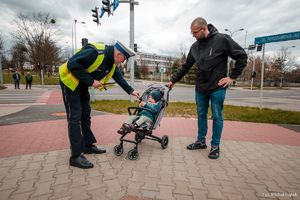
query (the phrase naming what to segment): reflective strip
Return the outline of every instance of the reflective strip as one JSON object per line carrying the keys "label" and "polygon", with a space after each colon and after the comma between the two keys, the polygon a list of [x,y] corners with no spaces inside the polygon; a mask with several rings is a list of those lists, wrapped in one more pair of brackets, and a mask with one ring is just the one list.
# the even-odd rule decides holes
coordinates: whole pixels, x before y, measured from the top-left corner
{"label": "reflective strip", "polygon": [[102,86],[98,88],[100,91],[106,90],[105,84],[108,83],[108,82],[112,77],[115,71],[116,65],[117,64],[114,64],[110,72],[102,79],[100,81],[102,85]]}
{"label": "reflective strip", "polygon": [[[59,68],[60,79],[64,84],[65,85],[73,91],[75,90],[79,83],[79,80],[73,76],[71,72],[68,70],[67,66],[67,62],[62,65]],[[98,55],[98,56],[92,65],[86,69],[87,73],[91,73],[97,69],[101,64],[103,62],[104,56],[105,44],[101,43],[94,43],[90,45],[93,45],[98,51],[98,53],[101,52],[103,53]],[[104,82],[108,82],[108,80],[112,77],[113,73],[114,73],[115,67],[112,67],[112,68],[108,75],[105,76],[101,81],[104,79],[106,80],[106,77],[109,75],[110,78],[106,81]],[[79,48],[77,52],[81,51],[82,48]],[[111,75],[112,70],[113,72]]]}
{"label": "reflective strip", "polygon": [[63,85],[65,85],[73,91],[75,90],[79,83],[78,79],[75,78],[69,71],[67,67],[67,62],[64,63],[64,64],[59,67],[60,80],[65,84]]}

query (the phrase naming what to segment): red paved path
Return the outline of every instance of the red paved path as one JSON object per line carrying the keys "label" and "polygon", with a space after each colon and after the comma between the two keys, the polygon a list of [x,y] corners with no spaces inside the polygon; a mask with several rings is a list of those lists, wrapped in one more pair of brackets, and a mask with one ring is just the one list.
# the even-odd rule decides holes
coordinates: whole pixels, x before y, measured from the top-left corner
{"label": "red paved path", "polygon": [[[66,120],[53,120],[49,121],[26,123],[13,125],[1,126],[0,143],[0,157],[4,157],[23,154],[69,148],[69,144],[67,136],[67,128]],[[274,144],[280,144],[300,146],[300,134],[294,131],[276,125],[241,122],[226,121],[224,125],[224,129],[222,137],[223,140],[234,140],[243,141],[262,142]],[[118,143],[119,135],[116,131],[127,117],[127,115],[102,115],[92,117],[92,128],[98,141],[98,144]],[[156,135],[161,136],[165,134],[171,137],[178,137],[182,136],[195,138],[196,134],[196,119],[187,118],[169,118],[165,117],[162,121],[161,126],[153,133]],[[211,133],[211,120],[209,123],[209,133]]]}
{"label": "red paved path", "polygon": [[[53,120],[49,121],[37,122],[3,126],[0,127],[0,157],[4,157],[16,155],[69,148],[69,144],[66,126],[67,128],[66,120]],[[264,143],[279,144],[300,146],[300,134],[294,131],[275,125],[271,124],[253,123],[243,122],[225,121],[222,138],[224,140],[229,140],[248,141]],[[107,144],[112,143],[117,144],[119,140],[119,136],[116,132],[121,125],[128,116],[126,115],[101,115],[92,118],[92,128],[98,141],[98,144]],[[183,136],[196,138],[197,126],[197,121],[193,118],[168,118],[164,117],[159,128],[153,132],[156,135],[161,136],[166,134],[171,137],[178,137]],[[44,102],[48,104],[62,104],[62,98],[60,90],[56,91],[48,91],[44,93],[42,97],[37,100],[37,102]],[[209,139],[211,135],[211,120],[209,123]]]}

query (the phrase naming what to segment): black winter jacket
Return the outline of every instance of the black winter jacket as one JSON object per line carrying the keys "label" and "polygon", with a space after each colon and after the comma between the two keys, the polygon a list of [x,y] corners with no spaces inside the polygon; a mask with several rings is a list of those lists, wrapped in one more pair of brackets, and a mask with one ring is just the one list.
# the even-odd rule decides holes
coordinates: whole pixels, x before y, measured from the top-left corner
{"label": "black winter jacket", "polygon": [[188,54],[186,62],[175,75],[172,76],[171,80],[174,84],[181,79],[191,68],[195,63],[197,68],[196,83],[196,90],[201,92],[206,93],[210,92],[222,86],[218,86],[219,80],[227,76],[227,68],[228,56],[235,60],[235,66],[230,74],[230,78],[235,79],[240,75],[247,63],[247,55],[243,48],[238,44],[228,35],[217,32],[219,31],[211,24],[208,25],[209,33],[208,37],[202,40],[198,40],[192,45]]}

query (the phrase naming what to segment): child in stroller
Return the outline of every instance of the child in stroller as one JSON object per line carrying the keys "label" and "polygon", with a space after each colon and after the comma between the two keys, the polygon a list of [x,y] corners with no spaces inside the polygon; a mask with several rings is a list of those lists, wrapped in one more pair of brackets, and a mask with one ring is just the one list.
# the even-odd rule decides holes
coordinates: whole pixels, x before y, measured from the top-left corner
{"label": "child in stroller", "polygon": [[158,102],[161,98],[161,94],[159,90],[153,90],[148,97],[148,102],[142,101],[139,103],[139,107],[143,107],[151,110],[152,111],[144,110],[143,110],[137,113],[137,115],[133,114],[132,114],[117,132],[122,135],[129,133],[133,130],[139,127],[145,123],[151,124],[159,110],[159,106]]}
{"label": "child in stroller", "polygon": [[[152,131],[158,126],[164,114],[166,108],[168,104],[169,96],[169,87],[162,85],[158,85],[152,84],[143,94],[141,98],[141,102],[139,103],[139,107],[128,107],[128,111],[130,116],[127,120],[117,132],[122,135],[120,139],[120,143],[114,147],[114,153],[118,156],[122,155],[123,151],[123,141],[135,144],[135,147],[128,152],[128,158],[133,161],[139,157],[138,150],[138,144],[144,139],[149,139],[157,141],[162,144],[160,145],[164,150],[168,144],[168,136],[165,135],[161,138],[152,135]],[[135,141],[128,140],[123,138],[132,131],[135,132]],[[134,111],[132,114],[132,110]]]}

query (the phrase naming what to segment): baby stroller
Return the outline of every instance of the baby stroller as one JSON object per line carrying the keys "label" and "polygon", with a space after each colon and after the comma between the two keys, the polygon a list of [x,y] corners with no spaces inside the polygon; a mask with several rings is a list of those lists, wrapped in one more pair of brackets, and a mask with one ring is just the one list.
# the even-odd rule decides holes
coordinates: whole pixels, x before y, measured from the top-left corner
{"label": "baby stroller", "polygon": [[152,114],[154,119],[152,123],[145,123],[138,127],[132,130],[135,134],[135,138],[134,141],[130,140],[124,138],[127,134],[122,135],[120,139],[120,143],[114,147],[114,153],[117,157],[123,154],[123,142],[127,142],[135,144],[135,147],[128,152],[128,157],[130,160],[134,160],[138,159],[139,155],[138,150],[138,144],[144,139],[148,139],[156,141],[160,143],[162,149],[166,149],[169,141],[168,135],[164,135],[162,138],[152,135],[152,131],[156,129],[165,113],[166,109],[168,105],[169,97],[169,93],[170,89],[167,86],[158,84],[152,84],[145,91],[140,99],[142,101],[147,101],[148,97],[152,91],[156,90],[160,91],[161,98],[158,102],[159,106],[159,110],[156,115],[150,110],[146,108],[142,107],[128,107],[128,111],[129,115],[137,114],[143,110],[147,110]]}

